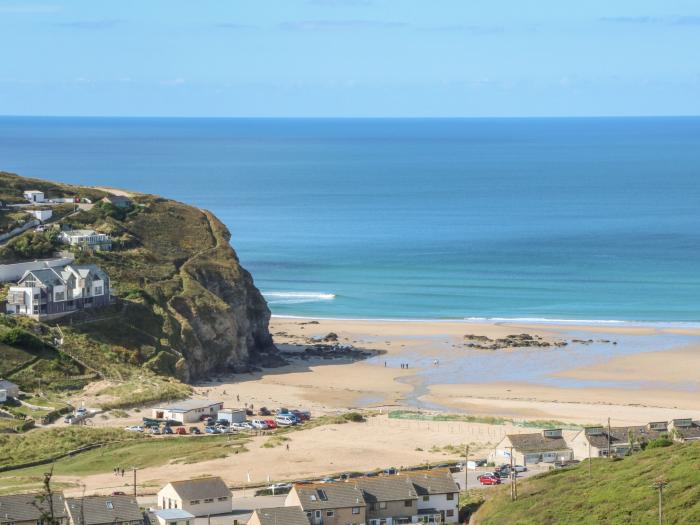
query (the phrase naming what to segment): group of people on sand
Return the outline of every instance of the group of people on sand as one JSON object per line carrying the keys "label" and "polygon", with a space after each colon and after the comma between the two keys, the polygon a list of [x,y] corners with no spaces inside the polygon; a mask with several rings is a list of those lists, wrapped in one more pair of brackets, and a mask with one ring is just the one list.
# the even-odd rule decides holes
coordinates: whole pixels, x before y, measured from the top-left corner
{"label": "group of people on sand", "polygon": [[124,477],[125,470],[122,468],[118,467],[114,467],[113,470],[114,475]]}

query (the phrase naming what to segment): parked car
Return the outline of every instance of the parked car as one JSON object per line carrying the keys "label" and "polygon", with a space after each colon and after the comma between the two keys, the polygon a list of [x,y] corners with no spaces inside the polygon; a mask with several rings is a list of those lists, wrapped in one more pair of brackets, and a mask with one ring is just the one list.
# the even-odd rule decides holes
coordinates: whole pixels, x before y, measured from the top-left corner
{"label": "parked car", "polygon": [[163,433],[167,435],[171,435],[174,434],[174,433],[173,429],[169,426],[165,426],[163,430]]}
{"label": "parked car", "polygon": [[514,469],[515,472],[525,472],[528,470],[526,466],[520,465],[514,465],[513,469]]}
{"label": "parked car", "polygon": [[338,481],[338,480],[332,477],[325,477],[321,479],[320,482],[321,483],[325,484],[326,483],[332,483]]}
{"label": "parked car", "polygon": [[199,421],[202,422],[207,420],[211,418],[211,416],[206,414],[199,416]]}
{"label": "parked car", "polygon": [[265,423],[267,424],[269,429],[273,429],[277,428],[277,424],[274,419],[264,419]]}
{"label": "parked car", "polygon": [[139,432],[144,432],[144,427],[139,425],[135,425],[131,426],[127,426],[125,429],[126,431]]}
{"label": "parked car", "polygon": [[266,407],[261,407],[258,412],[258,415],[263,416],[269,416],[271,415],[271,411]]}
{"label": "parked car", "polygon": [[300,422],[306,421],[310,419],[310,413],[305,411],[293,410],[292,413]]}
{"label": "parked car", "polygon": [[185,428],[183,427],[178,427],[176,430],[176,434],[181,435],[187,435],[187,432]]}
{"label": "parked car", "polygon": [[215,420],[214,418],[209,416],[210,417],[205,418],[205,420],[204,421],[206,426],[214,426],[216,421]]}
{"label": "parked car", "polygon": [[292,487],[292,483],[275,483],[266,488],[274,493],[272,494],[278,494],[288,492],[290,491]]}
{"label": "parked car", "polygon": [[230,421],[225,419],[217,419],[215,423],[218,425],[227,427],[230,426]]}
{"label": "parked car", "polygon": [[216,427],[210,426],[206,426],[204,430],[206,434],[219,434],[220,432]]}
{"label": "parked car", "polygon": [[190,434],[194,434],[197,435],[201,434],[201,432],[199,428],[194,426],[192,427],[190,427],[189,430]]}
{"label": "parked car", "polygon": [[489,474],[485,474],[478,476],[477,480],[479,481],[481,485],[497,485],[502,483],[500,477],[494,475],[491,473]]}
{"label": "parked car", "polygon": [[151,427],[150,429],[150,433],[154,435],[160,435],[161,433],[160,428],[158,427]]}
{"label": "parked car", "polygon": [[64,423],[68,424],[72,424],[73,420],[73,416],[71,415],[69,415],[64,418]]}
{"label": "parked car", "polygon": [[250,422],[246,421],[242,422],[234,423],[233,422],[232,427],[238,430],[250,430],[255,428]]}
{"label": "parked car", "polygon": [[253,416],[254,414],[253,410],[249,408],[248,407],[245,411],[247,416]]}
{"label": "parked car", "polygon": [[115,491],[110,495],[115,496],[125,496],[126,494],[125,492],[121,491]]}
{"label": "parked car", "polygon": [[251,421],[252,426],[257,429],[267,429],[269,428],[267,424],[264,420],[259,419],[255,419]]}
{"label": "parked car", "polygon": [[275,422],[279,425],[286,426],[296,425],[296,419],[291,416],[292,415],[286,415],[282,414],[284,415],[279,415],[275,418]]}
{"label": "parked car", "polygon": [[398,474],[398,470],[397,469],[392,467],[393,468],[388,468],[383,471],[384,473],[385,474],[390,475],[394,475]]}

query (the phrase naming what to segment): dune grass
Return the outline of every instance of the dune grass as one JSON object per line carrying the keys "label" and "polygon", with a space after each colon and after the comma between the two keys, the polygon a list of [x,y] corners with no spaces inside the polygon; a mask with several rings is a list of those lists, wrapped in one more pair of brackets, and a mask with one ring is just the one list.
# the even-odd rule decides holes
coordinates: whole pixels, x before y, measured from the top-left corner
{"label": "dune grass", "polygon": [[588,476],[588,465],[586,460],[574,467],[554,471],[522,481],[519,485],[519,499],[511,503],[508,487],[501,487],[483,505],[476,514],[477,523],[484,525],[508,523],[548,525],[561,524],[625,524],[650,525],[658,523],[658,494],[652,484],[660,477],[670,482],[664,491],[665,507],[665,524],[700,524],[700,441],[686,444],[646,450],[616,461],[598,458],[592,462],[592,477]]}

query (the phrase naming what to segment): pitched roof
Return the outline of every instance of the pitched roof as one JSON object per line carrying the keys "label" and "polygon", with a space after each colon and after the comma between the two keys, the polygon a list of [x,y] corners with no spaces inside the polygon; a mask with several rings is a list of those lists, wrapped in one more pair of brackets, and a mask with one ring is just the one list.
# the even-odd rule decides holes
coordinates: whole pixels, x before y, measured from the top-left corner
{"label": "pitched roof", "polygon": [[[700,439],[700,422],[696,421],[691,421],[689,426],[673,426],[674,430],[679,437],[685,440],[693,439],[691,440]],[[677,420],[674,420],[674,424]]]}
{"label": "pitched roof", "polygon": [[[655,439],[666,433],[666,431],[651,430],[646,426],[626,426],[622,427],[611,427],[610,432],[610,445],[617,446],[629,444],[629,436],[630,432],[634,435],[637,440],[647,440]],[[608,428],[604,427],[602,433],[593,435],[585,435],[592,447],[603,449],[608,446]]]}
{"label": "pitched roof", "polygon": [[258,519],[261,525],[309,525],[309,521],[301,507],[297,506],[292,506],[288,507],[281,507],[257,509],[254,512]]}
{"label": "pitched roof", "polygon": [[562,436],[552,437],[545,436],[540,432],[536,433],[506,435],[515,450],[522,452],[546,452],[564,450],[568,448],[565,440]]}
{"label": "pitched roof", "polygon": [[169,509],[163,509],[152,511],[155,516],[164,520],[183,520],[194,519],[195,517],[194,515],[182,509],[171,508]]}
{"label": "pitched roof", "polygon": [[203,408],[207,408],[214,405],[223,404],[222,402],[215,402],[205,399],[187,399],[173,404],[157,407],[157,410],[167,410],[177,412],[185,412]]}
{"label": "pitched roof", "polygon": [[294,488],[299,496],[300,504],[304,510],[323,509],[332,508],[362,507],[366,506],[362,491],[353,483],[337,482],[332,483],[318,484],[295,484]]}
{"label": "pitched roof", "polygon": [[[19,494],[0,496],[0,523],[8,523],[24,521],[38,521],[42,519],[42,513],[49,511],[49,502],[42,500],[42,494]],[[55,518],[66,518],[64,502],[64,496],[60,493],[53,493],[53,510]]]}
{"label": "pitched roof", "polygon": [[210,498],[231,497],[231,491],[220,477],[207,477],[197,479],[176,481],[169,483],[182,500],[193,500]]}
{"label": "pitched roof", "polygon": [[367,503],[397,501],[417,498],[416,490],[410,478],[406,476],[394,475],[390,476],[382,476],[371,478],[359,478],[348,482],[356,485],[363,493],[364,498]]}
{"label": "pitched roof", "polygon": [[418,496],[438,494],[459,493],[459,488],[448,469],[430,469],[432,470],[410,472],[401,474],[396,477],[408,477],[411,481]]}
{"label": "pitched roof", "polygon": [[82,498],[66,498],[66,505],[72,522],[76,525],[101,525],[127,521],[143,521],[143,515],[135,498],[121,495],[123,496],[89,496]]}

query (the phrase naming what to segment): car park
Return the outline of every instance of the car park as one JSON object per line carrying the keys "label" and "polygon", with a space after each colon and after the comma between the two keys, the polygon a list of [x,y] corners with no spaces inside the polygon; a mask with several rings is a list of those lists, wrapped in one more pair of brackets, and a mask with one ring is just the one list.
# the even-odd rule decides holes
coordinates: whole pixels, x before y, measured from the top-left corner
{"label": "car park", "polygon": [[215,423],[216,423],[217,426],[226,426],[226,427],[230,426],[230,421],[226,419],[217,419]]}
{"label": "car park", "polygon": [[197,435],[201,434],[201,432],[199,428],[195,426],[191,427],[189,429],[190,434],[194,434]]}
{"label": "car park", "polygon": [[296,420],[290,415],[286,415],[282,414],[284,415],[279,415],[275,418],[275,422],[279,425],[286,426],[296,425]]}
{"label": "car park", "polygon": [[165,426],[163,430],[163,433],[169,435],[175,434],[174,433],[173,429],[169,426]]}
{"label": "car park", "polygon": [[186,429],[183,427],[178,427],[175,432],[179,435],[186,435],[187,433]]}
{"label": "car park", "polygon": [[160,428],[156,427],[151,427],[150,429],[150,433],[154,435],[160,435],[161,433]]}
{"label": "car park", "polygon": [[264,419],[265,423],[267,424],[269,429],[273,429],[277,428],[277,423],[273,420],[275,419]]}
{"label": "car park", "polygon": [[206,426],[204,430],[206,434],[219,434],[220,432],[216,427],[210,426]]}
{"label": "car park", "polygon": [[264,420],[259,419],[255,419],[251,421],[252,426],[256,429],[267,429],[269,428],[267,424]]}

